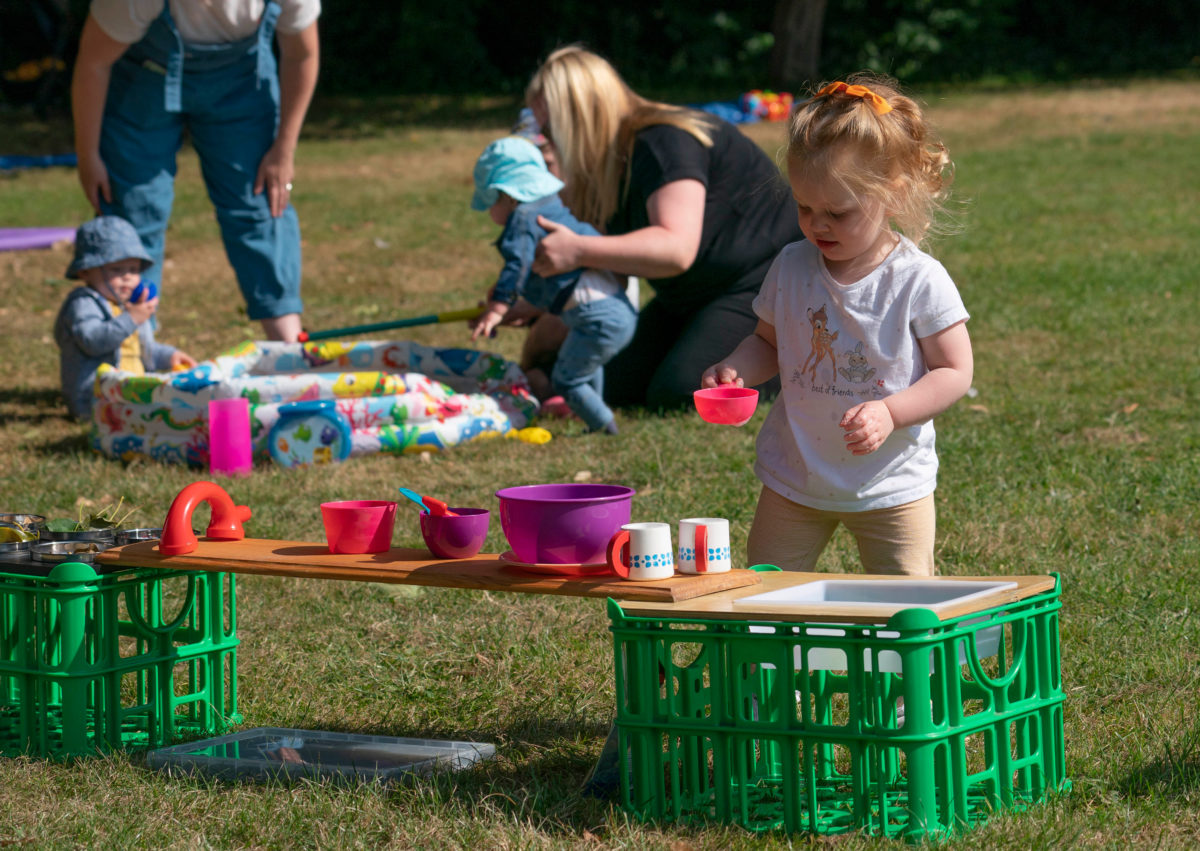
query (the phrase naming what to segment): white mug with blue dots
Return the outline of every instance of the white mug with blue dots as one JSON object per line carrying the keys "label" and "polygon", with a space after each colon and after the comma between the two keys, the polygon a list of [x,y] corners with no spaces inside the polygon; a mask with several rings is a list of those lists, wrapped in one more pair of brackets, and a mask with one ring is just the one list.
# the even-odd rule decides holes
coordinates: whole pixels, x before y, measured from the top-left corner
{"label": "white mug with blue dots", "polygon": [[610,540],[607,550],[607,561],[612,570],[623,578],[635,581],[645,581],[667,579],[675,574],[670,524],[657,522],[626,523]]}
{"label": "white mug with blue dots", "polygon": [[731,560],[729,528],[728,520],[721,518],[686,518],[679,521],[679,569],[682,574],[709,574],[729,571],[732,565]]}

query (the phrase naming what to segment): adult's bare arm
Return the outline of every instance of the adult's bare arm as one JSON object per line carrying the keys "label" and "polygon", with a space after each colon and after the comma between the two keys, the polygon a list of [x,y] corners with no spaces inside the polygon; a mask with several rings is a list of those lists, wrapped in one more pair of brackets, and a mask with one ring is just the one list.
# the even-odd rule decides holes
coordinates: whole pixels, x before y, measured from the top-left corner
{"label": "adult's bare arm", "polygon": [[625,275],[634,275],[652,279],[669,277],[683,273],[694,263],[699,249],[707,189],[699,180],[685,179],[664,184],[649,197],[647,204],[649,226],[625,234],[608,236],[583,236],[540,217],[538,222],[550,232],[539,244],[533,270],[544,277],[582,267],[602,269]]}
{"label": "adult's bare arm", "polygon": [[280,50],[280,125],[275,141],[264,156],[257,171],[254,188],[255,195],[266,190],[272,216],[279,217],[287,207],[294,175],[294,157],[301,129],[316,86],[319,68],[319,39],[316,21],[298,33],[292,34],[279,33],[277,37]]}
{"label": "adult's bare arm", "polygon": [[96,212],[100,213],[100,199],[110,203],[112,198],[107,169],[100,156],[100,136],[112,66],[128,48],[128,44],[117,41],[106,34],[90,14],[83,27],[71,85],[71,98],[79,179],[86,198]]}

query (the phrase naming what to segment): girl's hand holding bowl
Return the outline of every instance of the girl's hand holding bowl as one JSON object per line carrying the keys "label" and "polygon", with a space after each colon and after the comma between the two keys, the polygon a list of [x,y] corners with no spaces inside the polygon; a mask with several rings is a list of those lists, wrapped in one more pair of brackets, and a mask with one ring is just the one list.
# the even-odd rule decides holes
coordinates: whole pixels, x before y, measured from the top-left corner
{"label": "girl's hand holding bowl", "polygon": [[699,414],[704,421],[715,424],[741,426],[747,423],[752,417],[756,409],[759,394],[757,390],[738,386],[734,384],[725,384],[715,387],[702,388],[693,393],[694,403]]}

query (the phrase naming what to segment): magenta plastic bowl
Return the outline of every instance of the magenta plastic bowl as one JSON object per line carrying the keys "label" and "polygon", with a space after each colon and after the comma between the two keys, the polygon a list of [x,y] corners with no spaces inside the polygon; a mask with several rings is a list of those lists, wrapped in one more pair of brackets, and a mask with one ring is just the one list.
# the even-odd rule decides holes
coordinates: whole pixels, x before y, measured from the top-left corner
{"label": "magenta plastic bowl", "polygon": [[627,486],[583,483],[528,485],[497,490],[502,530],[516,559],[528,564],[595,564],[605,561],[608,541],[623,525],[630,522],[632,497],[637,492]]}
{"label": "magenta plastic bowl", "polygon": [[758,401],[759,392],[752,388],[722,386],[720,387],[696,390],[693,395],[696,408],[701,418],[707,422],[716,424],[740,426],[749,421],[754,414]]}
{"label": "magenta plastic bowl", "polygon": [[369,500],[351,500],[322,503],[320,508],[330,551],[334,553],[374,553],[387,551],[391,546],[397,503],[391,501]]}
{"label": "magenta plastic bowl", "polygon": [[456,516],[435,514],[428,512],[420,513],[420,528],[425,543],[434,556],[445,559],[459,559],[472,557],[480,551],[487,535],[490,517],[490,510],[482,508],[450,507]]}

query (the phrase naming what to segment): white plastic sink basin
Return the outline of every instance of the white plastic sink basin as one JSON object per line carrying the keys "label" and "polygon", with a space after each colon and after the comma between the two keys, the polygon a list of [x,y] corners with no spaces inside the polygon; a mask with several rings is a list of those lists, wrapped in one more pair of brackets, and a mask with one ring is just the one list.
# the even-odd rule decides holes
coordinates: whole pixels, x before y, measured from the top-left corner
{"label": "white plastic sink basin", "polygon": [[891,614],[904,608],[918,607],[931,609],[936,612],[1000,591],[1016,588],[1018,583],[1010,581],[977,581],[957,580],[871,579],[839,580],[833,579],[816,581],[760,594],[742,597],[733,601],[734,607],[762,609],[791,609],[814,610],[852,607],[867,613]]}

